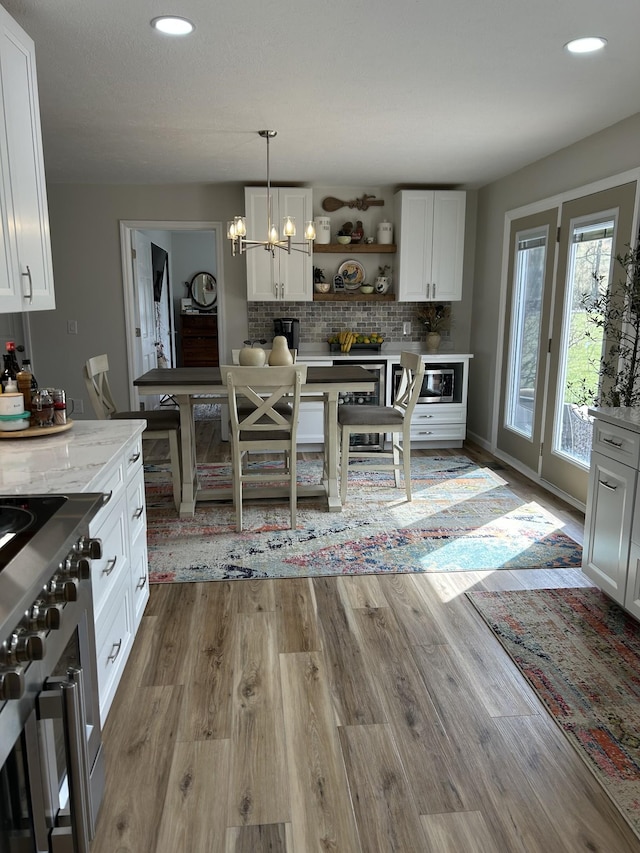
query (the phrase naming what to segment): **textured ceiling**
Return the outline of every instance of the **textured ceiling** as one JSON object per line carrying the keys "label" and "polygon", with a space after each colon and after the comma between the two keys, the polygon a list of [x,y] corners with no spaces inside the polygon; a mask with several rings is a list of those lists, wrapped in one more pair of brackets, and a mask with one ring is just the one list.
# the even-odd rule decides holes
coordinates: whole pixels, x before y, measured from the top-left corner
{"label": "textured ceiling", "polygon": [[[265,178],[265,144],[255,133],[263,127],[279,131],[270,148],[272,181],[361,185],[441,184],[478,187],[640,111],[639,0],[481,0],[394,0],[317,0],[246,0],[242,4],[199,0],[2,0],[2,4],[35,40],[47,176],[50,182],[114,183],[257,182]],[[172,40],[149,27],[150,18],[168,12],[190,18],[197,27],[191,36]],[[562,48],[570,38],[591,33],[607,37],[608,47],[597,55],[570,57]]]}

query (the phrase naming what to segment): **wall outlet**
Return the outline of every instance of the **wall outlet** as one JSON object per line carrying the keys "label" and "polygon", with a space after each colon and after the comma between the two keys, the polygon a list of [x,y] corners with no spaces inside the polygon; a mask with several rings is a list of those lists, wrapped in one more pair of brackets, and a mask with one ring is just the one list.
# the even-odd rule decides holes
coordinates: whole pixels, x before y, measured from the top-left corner
{"label": "wall outlet", "polygon": [[84,414],[84,403],[82,399],[73,399],[73,397],[70,401],[72,404],[72,412],[69,414]]}
{"label": "wall outlet", "polygon": [[76,320],[67,320],[67,333],[70,335],[78,335],[78,324]]}
{"label": "wall outlet", "polygon": [[403,335],[410,335],[412,332],[412,325],[410,321],[404,321],[403,324]]}

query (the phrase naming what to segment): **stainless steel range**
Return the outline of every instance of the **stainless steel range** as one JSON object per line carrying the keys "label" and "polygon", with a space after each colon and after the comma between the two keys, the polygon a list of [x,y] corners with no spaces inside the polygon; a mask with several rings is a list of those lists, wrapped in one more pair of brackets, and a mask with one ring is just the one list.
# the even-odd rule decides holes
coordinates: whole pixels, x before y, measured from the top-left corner
{"label": "stainless steel range", "polygon": [[88,538],[88,524],[106,500],[104,494],[0,496],[0,729],[0,850],[40,853],[88,853],[104,786],[91,587],[91,560],[101,556],[101,542]]}

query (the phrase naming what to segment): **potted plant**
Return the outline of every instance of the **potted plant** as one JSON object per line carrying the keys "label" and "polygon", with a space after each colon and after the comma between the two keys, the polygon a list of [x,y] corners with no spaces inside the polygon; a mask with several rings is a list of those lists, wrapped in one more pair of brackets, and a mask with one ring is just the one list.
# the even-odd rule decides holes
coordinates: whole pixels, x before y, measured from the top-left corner
{"label": "potted plant", "polygon": [[[585,336],[604,341],[598,369],[599,385],[597,389],[589,388],[583,379],[579,394],[582,402],[591,405],[636,407],[640,405],[640,243],[634,248],[629,247],[625,255],[616,255],[615,260],[625,273],[617,283],[594,297],[590,294],[584,295],[581,300],[583,306],[594,327],[600,331],[596,335],[586,331]],[[604,277],[593,274],[599,288]]]}
{"label": "potted plant", "polygon": [[428,351],[434,351],[438,349],[441,339],[441,332],[450,328],[451,314],[451,305],[448,303],[427,302],[420,305],[416,311],[416,317],[426,330],[426,347]]}

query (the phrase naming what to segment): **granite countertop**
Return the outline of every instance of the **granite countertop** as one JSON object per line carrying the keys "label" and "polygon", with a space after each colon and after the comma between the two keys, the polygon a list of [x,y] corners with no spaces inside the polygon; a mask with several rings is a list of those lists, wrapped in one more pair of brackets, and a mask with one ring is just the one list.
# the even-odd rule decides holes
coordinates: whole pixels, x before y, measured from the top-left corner
{"label": "granite countertop", "polygon": [[75,421],[70,429],[66,432],[40,437],[15,438],[16,433],[5,433],[12,438],[0,437],[0,493],[7,495],[77,492],[93,491],[105,468],[115,461],[126,445],[144,430],[146,422],[141,420],[99,420]]}
{"label": "granite countertop", "polygon": [[624,407],[599,407],[597,408],[589,408],[588,413],[595,418],[610,424],[617,425],[628,429],[634,432],[640,432],[640,408]]}

